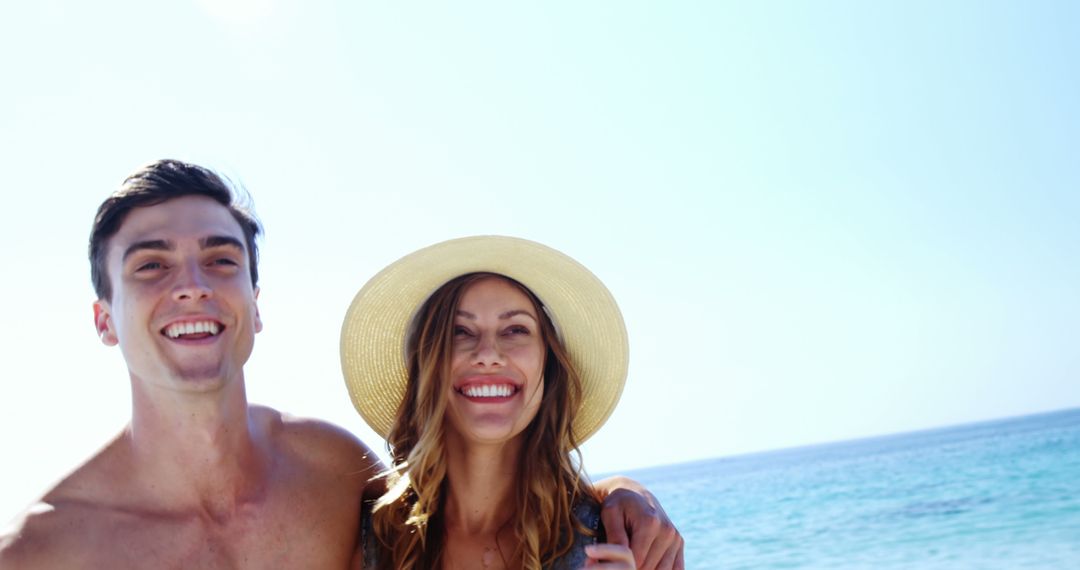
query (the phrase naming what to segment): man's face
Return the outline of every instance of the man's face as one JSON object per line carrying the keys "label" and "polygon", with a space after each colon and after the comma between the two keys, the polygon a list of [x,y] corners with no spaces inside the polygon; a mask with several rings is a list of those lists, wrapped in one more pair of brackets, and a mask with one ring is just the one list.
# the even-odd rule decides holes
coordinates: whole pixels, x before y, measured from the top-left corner
{"label": "man's face", "polygon": [[262,329],[256,303],[257,291],[252,287],[243,231],[225,207],[206,196],[185,196],[152,206],[133,209],[107,245],[106,267],[113,291],[111,300],[99,300],[94,304],[96,328],[106,346],[119,344],[133,380],[183,391],[208,391],[242,378],[242,368],[252,350],[255,334]]}

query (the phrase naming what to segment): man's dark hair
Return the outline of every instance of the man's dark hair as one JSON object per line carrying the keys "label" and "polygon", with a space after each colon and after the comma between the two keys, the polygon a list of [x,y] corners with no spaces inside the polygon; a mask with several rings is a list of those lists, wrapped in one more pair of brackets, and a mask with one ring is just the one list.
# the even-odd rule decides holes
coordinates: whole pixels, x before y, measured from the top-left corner
{"label": "man's dark hair", "polygon": [[245,194],[241,196],[224,178],[206,168],[176,160],[165,159],[154,162],[139,169],[127,177],[119,189],[100,205],[90,234],[89,253],[92,282],[98,298],[111,301],[112,287],[108,277],[106,265],[107,243],[119,230],[127,215],[135,208],[154,206],[173,199],[189,195],[206,196],[225,206],[244,232],[248,255],[252,285],[257,287],[258,275],[258,256],[256,238],[263,230],[250,205],[250,197]]}

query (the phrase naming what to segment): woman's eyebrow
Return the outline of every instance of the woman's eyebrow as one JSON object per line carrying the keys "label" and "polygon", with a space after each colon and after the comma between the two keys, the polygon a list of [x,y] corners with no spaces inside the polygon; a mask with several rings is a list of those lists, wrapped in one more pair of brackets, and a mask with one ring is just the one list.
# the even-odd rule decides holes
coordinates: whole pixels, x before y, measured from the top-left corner
{"label": "woman's eyebrow", "polygon": [[[524,315],[529,317],[535,321],[538,319],[529,311],[522,309],[514,309],[502,313],[498,315],[498,320],[505,320],[517,315]],[[470,312],[459,309],[455,312],[457,316],[460,316],[472,320],[476,320],[476,315]]]}
{"label": "woman's eyebrow", "polygon": [[501,320],[505,320],[517,315],[524,315],[529,317],[535,321],[537,320],[535,316],[530,312],[526,310],[520,309],[513,309],[500,314],[498,318]]}

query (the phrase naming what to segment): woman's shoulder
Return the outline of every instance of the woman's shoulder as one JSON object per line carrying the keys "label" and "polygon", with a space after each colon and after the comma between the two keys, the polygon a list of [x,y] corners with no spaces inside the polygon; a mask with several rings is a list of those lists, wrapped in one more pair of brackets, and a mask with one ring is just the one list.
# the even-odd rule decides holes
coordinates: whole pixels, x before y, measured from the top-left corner
{"label": "woman's shoulder", "polygon": [[364,501],[361,513],[360,536],[358,540],[358,544],[360,551],[360,558],[362,561],[362,568],[367,569],[373,569],[378,567],[378,543],[374,531],[372,515],[372,501]]}
{"label": "woman's shoulder", "polygon": [[547,570],[574,570],[584,567],[587,560],[584,549],[585,546],[605,541],[604,529],[601,518],[601,504],[596,500],[590,497],[586,497],[574,505],[573,510],[575,517],[588,532],[575,528],[573,541],[570,550],[556,560],[549,566]]}
{"label": "woman's shoulder", "polygon": [[[574,515],[582,524],[587,529],[592,531],[595,535],[586,537],[593,540],[589,543],[603,542],[603,527],[601,517],[602,506],[599,501],[591,497],[587,497],[578,502],[574,507]],[[586,536],[576,532],[576,537]]]}

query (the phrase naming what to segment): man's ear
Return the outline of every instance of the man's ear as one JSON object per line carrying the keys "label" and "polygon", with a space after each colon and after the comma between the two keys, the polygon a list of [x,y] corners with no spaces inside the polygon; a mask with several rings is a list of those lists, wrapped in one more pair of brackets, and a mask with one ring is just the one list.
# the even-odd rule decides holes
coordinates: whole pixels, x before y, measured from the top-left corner
{"label": "man's ear", "polygon": [[94,319],[95,327],[103,344],[107,346],[114,346],[118,344],[118,339],[113,324],[111,316],[111,309],[108,302],[100,299],[93,303]]}
{"label": "man's ear", "polygon": [[255,316],[254,329],[256,333],[260,333],[263,327],[258,307],[257,301],[261,290],[256,286],[254,290],[255,304]]}

